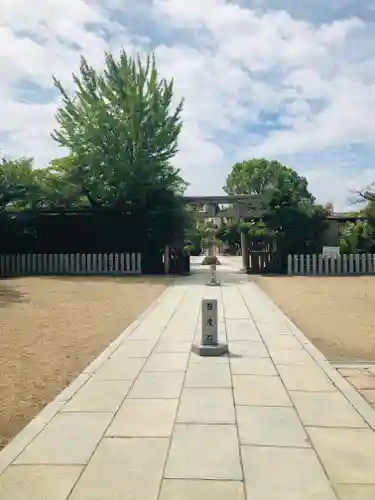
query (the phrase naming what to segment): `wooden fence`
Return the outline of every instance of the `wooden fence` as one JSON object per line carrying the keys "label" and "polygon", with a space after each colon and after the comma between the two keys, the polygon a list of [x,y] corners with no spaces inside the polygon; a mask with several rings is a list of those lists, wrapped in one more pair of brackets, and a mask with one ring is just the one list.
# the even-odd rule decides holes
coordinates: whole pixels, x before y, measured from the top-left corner
{"label": "wooden fence", "polygon": [[276,252],[268,251],[259,251],[261,252],[253,251],[249,251],[249,267],[247,272],[250,274],[260,274],[270,272],[279,272],[281,265],[281,259],[280,255]]}
{"label": "wooden fence", "polygon": [[32,254],[0,255],[0,276],[4,277],[36,275],[110,275],[141,274],[141,253],[111,253],[109,254]]}
{"label": "wooden fence", "polygon": [[371,254],[344,254],[336,256],[326,256],[313,254],[315,255],[288,255],[288,275],[348,275],[371,274],[375,274],[375,255]]}

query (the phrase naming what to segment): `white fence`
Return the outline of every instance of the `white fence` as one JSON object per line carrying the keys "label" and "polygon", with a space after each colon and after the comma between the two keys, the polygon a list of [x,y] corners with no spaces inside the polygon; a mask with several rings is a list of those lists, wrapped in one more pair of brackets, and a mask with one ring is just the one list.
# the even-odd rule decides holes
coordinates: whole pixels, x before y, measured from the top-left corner
{"label": "white fence", "polygon": [[111,253],[109,254],[30,254],[0,255],[0,276],[54,275],[110,275],[141,274],[141,253]]}
{"label": "white fence", "polygon": [[375,274],[375,255],[371,254],[344,254],[336,256],[326,256],[313,254],[315,255],[288,255],[288,275],[344,275]]}

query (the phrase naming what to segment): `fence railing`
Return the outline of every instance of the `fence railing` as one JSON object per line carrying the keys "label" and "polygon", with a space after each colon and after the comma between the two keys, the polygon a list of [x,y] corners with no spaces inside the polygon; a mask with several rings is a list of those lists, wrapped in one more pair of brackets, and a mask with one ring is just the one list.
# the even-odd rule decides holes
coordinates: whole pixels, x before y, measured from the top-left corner
{"label": "fence railing", "polygon": [[80,254],[18,254],[8,255],[0,254],[0,276],[4,277],[36,275],[108,275],[141,274],[141,253]]}
{"label": "fence railing", "polygon": [[336,256],[328,256],[313,254],[315,255],[288,255],[288,275],[328,275],[375,274],[375,255],[371,254],[344,254]]}

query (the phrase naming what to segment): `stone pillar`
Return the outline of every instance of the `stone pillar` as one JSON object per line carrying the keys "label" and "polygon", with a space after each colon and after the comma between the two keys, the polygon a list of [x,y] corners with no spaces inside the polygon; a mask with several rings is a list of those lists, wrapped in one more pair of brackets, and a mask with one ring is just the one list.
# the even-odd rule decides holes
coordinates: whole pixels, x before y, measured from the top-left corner
{"label": "stone pillar", "polygon": [[249,235],[246,233],[242,233],[241,231],[241,248],[242,262],[242,266],[241,271],[242,271],[246,272],[250,266],[249,245]]}
{"label": "stone pillar", "polygon": [[164,250],[164,271],[167,276],[170,272],[170,247],[168,246],[166,246]]}
{"label": "stone pillar", "polygon": [[202,356],[220,356],[228,353],[228,345],[223,343],[218,343],[218,322],[217,299],[204,299],[202,302],[202,335],[201,344],[192,344],[192,351],[196,354]]}
{"label": "stone pillar", "polygon": [[245,257],[245,271],[248,271],[250,267],[250,256],[249,252],[250,248],[250,238],[249,234],[246,233],[245,236],[245,244],[246,248]]}
{"label": "stone pillar", "polygon": [[241,232],[240,234],[241,248],[242,264],[242,268],[241,270],[245,271],[246,269],[246,260],[247,244],[246,237],[245,233]]}
{"label": "stone pillar", "polygon": [[[246,272],[246,270],[249,266],[249,258],[248,251],[249,253],[248,234],[241,232],[240,235],[241,250],[242,262],[242,266],[241,271]],[[247,212],[247,208],[246,204],[242,202],[238,202],[235,207],[236,216],[238,223],[245,222],[244,217]]]}

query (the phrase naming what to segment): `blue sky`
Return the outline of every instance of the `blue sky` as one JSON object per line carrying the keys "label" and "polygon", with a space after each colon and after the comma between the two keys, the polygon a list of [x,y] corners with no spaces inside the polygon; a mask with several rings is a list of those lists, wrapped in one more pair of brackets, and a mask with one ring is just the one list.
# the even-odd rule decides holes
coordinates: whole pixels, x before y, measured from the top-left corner
{"label": "blue sky", "polygon": [[189,194],[219,194],[233,162],[258,157],[281,160],[307,177],[311,190],[320,202],[333,202],[336,210],[350,209],[350,190],[363,187],[375,181],[375,0],[165,0],[2,0],[0,4],[0,102],[2,113],[0,124],[0,148],[6,156],[34,156],[37,167],[47,165],[50,159],[65,154],[50,138],[58,97],[52,86],[52,73],[73,91],[71,75],[78,67],[80,53],[98,68],[102,67],[104,51],[119,52],[122,48],[134,54],[154,51],[161,75],[175,78],[176,99],[185,97],[184,126],[175,163],[190,183]]}

